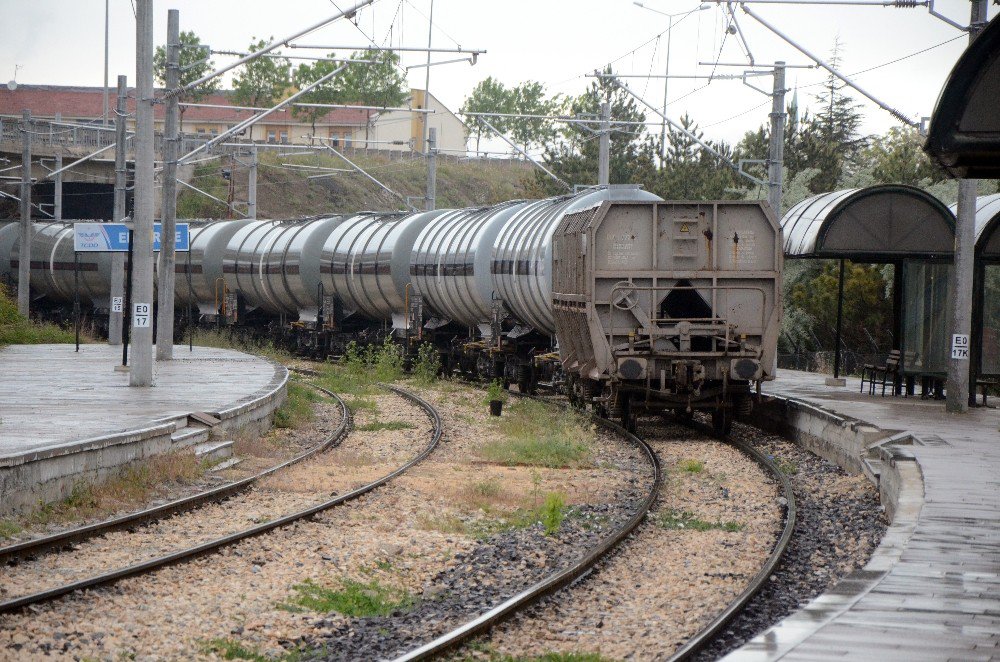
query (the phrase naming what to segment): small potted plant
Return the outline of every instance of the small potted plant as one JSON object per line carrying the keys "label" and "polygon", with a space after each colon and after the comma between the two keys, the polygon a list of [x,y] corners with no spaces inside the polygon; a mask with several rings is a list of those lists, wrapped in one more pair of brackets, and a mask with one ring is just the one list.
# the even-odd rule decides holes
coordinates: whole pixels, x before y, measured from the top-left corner
{"label": "small potted plant", "polygon": [[489,385],[487,389],[487,399],[490,409],[491,416],[500,416],[502,411],[502,406],[508,396],[500,381],[496,380]]}

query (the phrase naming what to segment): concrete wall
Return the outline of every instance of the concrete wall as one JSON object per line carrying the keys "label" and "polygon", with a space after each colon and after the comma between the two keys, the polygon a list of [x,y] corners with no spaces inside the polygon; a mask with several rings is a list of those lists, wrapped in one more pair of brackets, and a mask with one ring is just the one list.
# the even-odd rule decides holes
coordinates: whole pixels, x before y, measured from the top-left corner
{"label": "concrete wall", "polygon": [[[37,450],[23,455],[0,458],[0,515],[24,511],[43,503],[57,501],[68,497],[77,485],[104,480],[131,465],[169,451],[173,448],[171,436],[177,428],[177,415],[164,422],[153,422],[147,427],[87,439],[70,444]],[[263,391],[222,411],[208,412],[222,421],[210,430],[214,437],[230,436],[238,431],[251,435],[260,435],[272,428],[274,411],[284,403],[287,397],[287,370],[280,366],[273,380]]]}
{"label": "concrete wall", "polygon": [[816,406],[795,400],[766,396],[763,402],[756,403],[750,423],[756,426],[795,441],[808,450],[854,474],[862,473],[862,459],[867,451],[867,447],[892,433],[866,423],[843,417],[835,413]]}

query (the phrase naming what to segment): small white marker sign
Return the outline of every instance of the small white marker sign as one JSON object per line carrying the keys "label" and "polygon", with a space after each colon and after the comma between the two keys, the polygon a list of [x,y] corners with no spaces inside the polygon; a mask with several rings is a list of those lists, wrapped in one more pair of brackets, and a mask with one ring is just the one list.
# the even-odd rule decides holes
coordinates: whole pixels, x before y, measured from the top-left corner
{"label": "small white marker sign", "polygon": [[968,360],[969,358],[969,336],[962,334],[953,334],[951,354],[951,359]]}
{"label": "small white marker sign", "polygon": [[151,305],[148,303],[135,303],[133,307],[133,327],[138,328],[150,327],[150,316]]}
{"label": "small white marker sign", "polygon": [[120,313],[123,312],[123,297],[112,297],[112,307],[111,305],[112,312]]}

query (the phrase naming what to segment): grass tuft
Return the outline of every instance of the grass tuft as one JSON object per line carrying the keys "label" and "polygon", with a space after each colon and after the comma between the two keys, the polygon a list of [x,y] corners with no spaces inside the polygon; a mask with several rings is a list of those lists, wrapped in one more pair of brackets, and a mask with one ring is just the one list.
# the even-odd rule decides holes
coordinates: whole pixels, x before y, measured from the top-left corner
{"label": "grass tuft", "polygon": [[656,522],[663,528],[669,530],[692,530],[697,531],[720,530],[728,532],[735,532],[743,530],[743,525],[735,521],[719,522],[711,522],[700,519],[692,512],[670,509],[659,514]]}
{"label": "grass tuft", "polygon": [[701,473],[704,469],[705,466],[703,461],[692,459],[685,459],[678,463],[679,468],[683,471],[691,473]]}
{"label": "grass tuft", "polygon": [[295,612],[307,610],[323,613],[335,612],[354,617],[387,616],[397,611],[410,609],[415,603],[415,598],[406,590],[385,586],[376,580],[365,583],[343,578],[339,589],[324,587],[310,580],[292,587],[296,594],[289,602],[278,604],[279,608]]}
{"label": "grass tuft", "polygon": [[777,458],[774,459],[778,470],[787,475],[794,475],[798,473],[799,469],[796,463],[791,461]]}
{"label": "grass tuft", "polygon": [[361,410],[365,410],[377,414],[379,410],[377,404],[374,400],[363,398],[352,398],[344,401],[351,413],[355,413]]}
{"label": "grass tuft", "polygon": [[408,429],[414,429],[416,426],[410,423],[403,421],[377,421],[359,426],[355,429],[359,431],[373,432],[374,431],[392,431]]}
{"label": "grass tuft", "polygon": [[418,523],[421,528],[448,534],[460,534],[483,540],[499,533],[541,525],[546,535],[552,535],[558,532],[567,515],[567,508],[565,504],[565,496],[560,493],[547,493],[542,504],[534,508],[519,508],[510,513],[500,514],[490,509],[489,516],[472,519],[464,519],[455,515],[443,514],[425,515],[418,518]]}
{"label": "grass tuft", "polygon": [[575,413],[530,400],[521,400],[508,407],[504,416],[491,423],[497,425],[505,440],[486,443],[478,449],[485,460],[509,466],[516,465],[539,466],[554,468],[576,468],[589,466],[591,449],[595,434],[586,421]]}
{"label": "grass tuft", "polygon": [[78,483],[67,497],[61,501],[40,505],[36,510],[24,516],[16,525],[27,528],[94,518],[102,518],[123,510],[130,510],[147,503],[156,494],[165,492],[170,484],[189,484],[203,475],[205,467],[193,454],[172,452],[153,457],[138,465],[127,467],[116,475],[100,483]]}
{"label": "grass tuft", "polygon": [[321,396],[313,389],[290,380],[288,386],[288,397],[281,407],[276,410],[274,416],[274,426],[280,428],[300,429],[315,419],[313,404],[321,400]]}
{"label": "grass tuft", "polygon": [[232,639],[216,638],[205,642],[202,647],[203,651],[208,654],[213,654],[224,660],[249,660],[253,662],[297,662],[305,658],[300,650],[287,651],[276,657],[267,655],[252,647]]}
{"label": "grass tuft", "polygon": [[16,522],[11,520],[0,520],[0,539],[5,539],[10,538],[22,532],[23,528]]}

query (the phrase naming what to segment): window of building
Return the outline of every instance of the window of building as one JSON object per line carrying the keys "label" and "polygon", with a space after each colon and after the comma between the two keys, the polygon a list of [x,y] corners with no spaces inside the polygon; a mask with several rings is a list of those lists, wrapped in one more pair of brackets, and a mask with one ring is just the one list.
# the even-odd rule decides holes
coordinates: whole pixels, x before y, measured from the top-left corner
{"label": "window of building", "polygon": [[334,134],[332,137],[332,146],[336,148],[340,146],[340,140],[338,135]]}
{"label": "window of building", "polygon": [[280,142],[283,144],[288,144],[288,132],[286,131],[281,131],[280,134]]}
{"label": "window of building", "polygon": [[196,129],[196,133],[199,134],[205,134],[206,132],[205,128],[203,127],[197,127]]}
{"label": "window of building", "polygon": [[267,143],[272,143],[272,144],[276,142],[276,131],[272,129],[267,129]]}
{"label": "window of building", "polygon": [[351,147],[352,145],[352,138],[350,134],[345,132],[344,137],[344,143],[345,147]]}

